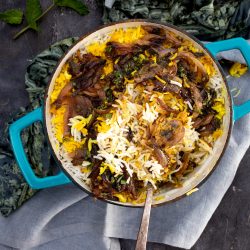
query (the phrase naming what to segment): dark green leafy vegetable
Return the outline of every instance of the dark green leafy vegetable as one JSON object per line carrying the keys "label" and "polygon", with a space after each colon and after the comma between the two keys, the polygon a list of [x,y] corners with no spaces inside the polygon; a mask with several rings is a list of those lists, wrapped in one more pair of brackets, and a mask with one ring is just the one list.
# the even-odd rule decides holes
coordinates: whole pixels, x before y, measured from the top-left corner
{"label": "dark green leafy vegetable", "polygon": [[39,17],[40,17],[42,13],[42,9],[39,0],[26,0],[26,8],[25,17],[30,28],[36,30],[37,32],[38,28],[37,21]]}
{"label": "dark green leafy vegetable", "polygon": [[20,24],[22,21],[23,16],[23,12],[19,9],[12,9],[8,10],[4,12],[0,13],[0,20],[1,20],[9,24]]}
{"label": "dark green leafy vegetable", "polygon": [[88,13],[88,9],[81,1],[77,0],[55,0],[54,3],[58,6],[63,7],[67,7],[73,9],[81,15],[84,15]]}
{"label": "dark green leafy vegetable", "polygon": [[115,1],[111,8],[105,8],[103,18],[104,23],[115,22],[126,19],[143,18],[153,19],[162,22],[170,23],[184,29],[201,40],[208,41],[220,40],[242,36],[249,39],[250,35],[249,31],[250,25],[248,14],[250,3],[248,0],[242,1],[237,0],[225,1],[194,1],[196,4],[189,4],[194,2],[192,1],[184,1],[180,0],[170,1],[162,1],[158,0],[152,1],[120,1]]}
{"label": "dark green leafy vegetable", "polygon": [[[1,131],[0,144],[0,212],[3,216],[7,216],[23,204],[27,200],[33,196],[37,191],[31,189],[24,179],[24,178],[15,160],[8,137],[8,129],[11,122],[23,116],[28,112],[42,105],[44,98],[44,92],[51,74],[60,58],[77,39],[75,38],[69,38],[53,45],[48,49],[44,51],[34,59],[28,67],[25,79],[26,89],[29,95],[30,104],[26,109],[22,108],[19,113],[9,115],[15,118],[8,121],[5,125],[5,130]],[[43,133],[43,128],[41,123],[34,123],[34,124],[22,132],[22,138],[25,150],[34,171],[40,177],[52,174],[48,167],[52,167],[52,173],[56,167]]]}

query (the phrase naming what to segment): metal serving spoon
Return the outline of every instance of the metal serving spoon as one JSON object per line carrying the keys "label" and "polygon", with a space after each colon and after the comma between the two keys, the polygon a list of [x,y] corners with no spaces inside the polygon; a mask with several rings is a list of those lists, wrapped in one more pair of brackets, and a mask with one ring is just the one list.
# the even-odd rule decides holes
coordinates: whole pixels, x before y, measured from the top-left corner
{"label": "metal serving spoon", "polygon": [[151,185],[147,190],[147,195],[144,208],[143,214],[140,227],[137,238],[137,242],[136,245],[135,250],[146,250],[146,246],[147,242],[148,231],[150,216],[151,208],[153,197],[153,188]]}

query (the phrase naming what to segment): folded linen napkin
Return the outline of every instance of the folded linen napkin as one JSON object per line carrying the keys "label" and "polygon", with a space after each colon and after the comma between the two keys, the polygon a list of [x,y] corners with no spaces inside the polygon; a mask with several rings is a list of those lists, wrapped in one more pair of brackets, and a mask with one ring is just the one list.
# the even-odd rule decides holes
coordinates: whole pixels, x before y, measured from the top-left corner
{"label": "folded linen napkin", "polygon": [[[114,238],[120,238],[135,239],[137,234],[142,214],[142,209],[119,207],[94,200],[72,184],[64,186],[43,190],[38,193],[35,197],[25,204],[15,213],[11,214],[8,218],[0,217],[0,244],[23,249],[103,249],[119,249],[119,244]],[[232,181],[234,177],[239,164],[250,144],[250,116],[248,115],[235,123],[229,145],[219,165],[207,182],[200,187],[199,191],[179,201],[159,207],[153,209],[150,223],[149,236],[149,241],[157,242],[184,248],[191,248],[198,239]],[[231,88],[237,87],[241,89],[240,95],[237,97],[236,102],[250,100],[250,93],[248,90],[248,85],[250,74],[249,72],[239,79],[233,78],[229,78],[229,84]],[[238,51],[220,53],[222,58],[230,56],[234,61],[242,60]]]}

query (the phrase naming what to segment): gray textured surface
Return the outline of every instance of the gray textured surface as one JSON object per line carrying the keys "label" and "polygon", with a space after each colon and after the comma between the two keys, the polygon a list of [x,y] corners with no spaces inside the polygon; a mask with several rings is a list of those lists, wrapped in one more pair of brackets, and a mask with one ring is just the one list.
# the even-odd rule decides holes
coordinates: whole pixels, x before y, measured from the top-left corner
{"label": "gray textured surface", "polygon": [[[14,32],[21,28],[7,25],[0,23],[0,73],[1,77],[0,82],[0,127],[2,127],[3,122],[8,118],[9,114],[21,106],[25,106],[28,100],[24,88],[24,73],[30,59],[54,42],[70,36],[79,36],[91,30],[100,25],[101,12],[95,8],[91,8],[91,12],[87,17],[82,17],[72,11],[66,10],[53,10],[41,21],[41,31],[38,35],[30,30],[16,41],[12,41],[11,38]],[[201,237],[193,248],[195,250],[225,250],[231,249],[242,250],[246,250],[250,248],[250,184],[249,185],[250,170],[249,166],[250,160],[250,149],[242,161],[235,179],[219,207],[212,218]],[[14,6],[24,8],[24,1],[9,1],[0,1],[0,11],[7,9]],[[150,243],[150,249],[166,249],[170,250],[176,248]],[[133,249],[133,241],[122,241],[123,249]],[[49,0],[42,1],[44,6],[50,2]]]}

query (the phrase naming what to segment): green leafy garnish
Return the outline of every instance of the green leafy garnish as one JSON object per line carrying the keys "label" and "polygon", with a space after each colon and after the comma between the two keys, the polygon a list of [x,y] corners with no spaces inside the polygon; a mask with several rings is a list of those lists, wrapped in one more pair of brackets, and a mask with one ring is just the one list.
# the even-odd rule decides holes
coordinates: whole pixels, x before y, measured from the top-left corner
{"label": "green leafy garnish", "polygon": [[[87,6],[83,4],[80,0],[53,0],[51,4],[47,9],[43,11],[40,2],[40,0],[26,0],[26,6],[25,17],[28,25],[18,32],[13,38],[14,39],[18,38],[18,37],[29,29],[34,29],[32,30],[39,31],[37,22],[46,14],[52,9],[57,6],[60,7],[65,7],[73,9],[81,15],[87,14],[88,10]],[[0,13],[0,20],[2,20],[8,23],[14,24],[18,24],[21,23],[23,14],[22,11],[18,10],[9,10],[3,13]]]}
{"label": "green leafy garnish", "polygon": [[114,183],[115,181],[115,179],[112,175],[111,179],[111,183]]}
{"label": "green leafy garnish", "polygon": [[126,180],[123,179],[119,182],[123,185],[127,184],[126,183]]}
{"label": "green leafy garnish", "polygon": [[88,13],[88,9],[81,1],[77,0],[54,0],[54,2],[57,6],[64,7],[72,8],[73,9],[81,15],[84,15]]}
{"label": "green leafy garnish", "polygon": [[121,177],[120,175],[116,181],[118,183],[122,180],[123,176],[122,174]]}
{"label": "green leafy garnish", "polygon": [[118,71],[114,71],[113,74],[113,81],[118,89],[122,89],[123,87],[123,77],[122,72],[121,72],[117,70]]}
{"label": "green leafy garnish", "polygon": [[113,113],[109,113],[105,115],[106,120],[107,119],[111,119],[113,115],[111,114]]}
{"label": "green leafy garnish", "polygon": [[106,53],[110,53],[112,50],[112,46],[106,46],[105,51]]}
{"label": "green leafy garnish", "polygon": [[109,102],[107,103],[111,103],[114,102],[115,98],[115,95],[114,97],[112,89],[107,89],[105,92],[107,101]]}
{"label": "green leafy garnish", "polygon": [[4,12],[0,13],[0,20],[1,20],[7,23],[12,24],[20,24],[22,21],[23,16],[23,12],[19,9],[11,9],[9,10],[8,10]]}
{"label": "green leafy garnish", "polygon": [[42,9],[39,0],[26,0],[26,8],[25,17],[30,28],[36,30],[37,32],[38,28],[37,21],[39,17],[40,17],[42,13]]}

